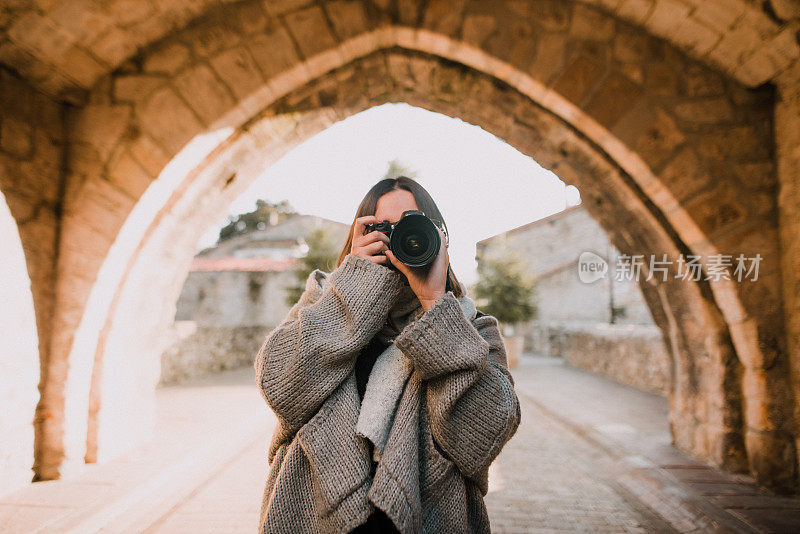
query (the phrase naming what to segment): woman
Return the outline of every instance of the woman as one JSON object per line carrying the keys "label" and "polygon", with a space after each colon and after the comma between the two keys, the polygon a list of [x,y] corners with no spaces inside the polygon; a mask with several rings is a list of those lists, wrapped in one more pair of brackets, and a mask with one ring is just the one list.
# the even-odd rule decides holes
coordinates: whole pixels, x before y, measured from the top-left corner
{"label": "woman", "polygon": [[398,261],[388,248],[388,237],[376,230],[365,234],[365,225],[385,220],[396,222],[405,210],[418,210],[443,223],[441,214],[427,191],[414,180],[404,177],[379,181],[360,203],[347,241],[332,272],[314,271],[308,278],[304,293],[281,324],[267,336],[254,363],[261,394],[278,419],[268,452],[269,469],[261,507],[260,532],[329,532],[334,533],[395,532],[490,532],[484,497],[488,489],[488,468],[520,424],[520,410],[496,318],[478,312],[451,269],[446,241],[430,267],[410,268]]}

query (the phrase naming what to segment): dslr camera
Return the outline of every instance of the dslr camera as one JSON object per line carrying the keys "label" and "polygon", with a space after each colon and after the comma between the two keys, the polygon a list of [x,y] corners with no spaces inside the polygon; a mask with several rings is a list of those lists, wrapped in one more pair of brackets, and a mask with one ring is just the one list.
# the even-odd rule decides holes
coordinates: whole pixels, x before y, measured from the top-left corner
{"label": "dslr camera", "polygon": [[400,262],[411,267],[423,267],[432,263],[437,256],[442,245],[442,240],[437,228],[442,230],[445,237],[445,245],[449,244],[449,238],[446,228],[442,222],[428,218],[422,211],[414,210],[406,210],[397,222],[391,223],[387,221],[365,225],[364,234],[378,230],[390,238],[389,248]]}

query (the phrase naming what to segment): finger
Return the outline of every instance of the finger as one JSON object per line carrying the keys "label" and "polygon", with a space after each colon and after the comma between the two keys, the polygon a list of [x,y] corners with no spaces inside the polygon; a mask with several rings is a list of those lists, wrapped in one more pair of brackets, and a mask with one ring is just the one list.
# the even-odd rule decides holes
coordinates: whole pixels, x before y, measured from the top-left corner
{"label": "finger", "polygon": [[382,241],[377,241],[363,246],[361,249],[371,255],[375,255],[381,253],[387,249],[386,244]]}
{"label": "finger", "polygon": [[386,257],[388,257],[391,263],[399,270],[408,277],[409,273],[409,268],[403,263],[396,258],[390,249],[387,249],[385,252]]}
{"label": "finger", "polygon": [[387,245],[390,241],[389,237],[382,232],[376,230],[360,237],[362,246],[379,240],[385,242]]}
{"label": "finger", "polygon": [[376,255],[372,256],[368,256],[367,259],[372,262],[375,263],[384,264],[388,264],[389,262],[388,258],[384,255]]}
{"label": "finger", "polygon": [[353,238],[363,235],[365,228],[366,224],[381,222],[379,218],[373,215],[368,215],[357,218],[355,221],[353,233]]}

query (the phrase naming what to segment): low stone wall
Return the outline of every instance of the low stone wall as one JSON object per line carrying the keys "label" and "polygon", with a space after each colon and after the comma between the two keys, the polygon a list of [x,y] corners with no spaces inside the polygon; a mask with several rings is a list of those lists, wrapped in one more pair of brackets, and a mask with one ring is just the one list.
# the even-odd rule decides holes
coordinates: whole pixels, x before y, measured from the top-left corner
{"label": "low stone wall", "polygon": [[160,385],[176,384],[195,377],[206,376],[220,371],[249,365],[253,365],[257,352],[272,328],[261,326],[199,326],[195,321],[177,321],[173,324],[172,335],[168,348],[162,353]]}
{"label": "low stone wall", "polygon": [[524,330],[525,335],[524,350],[554,357],[562,357],[569,365],[611,378],[626,384],[662,395],[667,397],[670,385],[670,359],[659,327],[644,325],[617,325],[604,323],[584,324],[546,324],[531,322]]}

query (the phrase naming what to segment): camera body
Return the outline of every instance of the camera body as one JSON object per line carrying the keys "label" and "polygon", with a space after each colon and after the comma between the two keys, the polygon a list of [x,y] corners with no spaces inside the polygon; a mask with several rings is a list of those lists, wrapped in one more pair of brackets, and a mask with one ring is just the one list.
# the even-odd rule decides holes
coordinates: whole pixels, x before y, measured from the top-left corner
{"label": "camera body", "polygon": [[380,231],[390,238],[389,248],[400,262],[411,267],[424,267],[432,263],[437,256],[442,245],[442,239],[437,229],[441,230],[445,237],[445,244],[449,242],[447,231],[443,223],[429,218],[420,210],[405,210],[398,221],[394,223],[386,221],[366,225],[364,234],[374,231]]}

